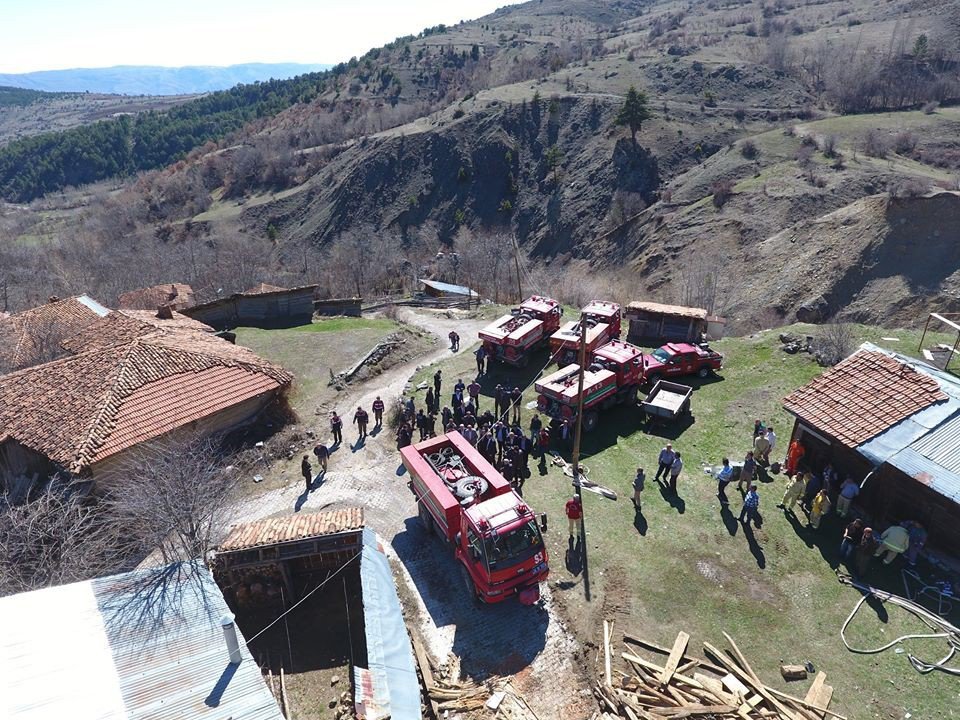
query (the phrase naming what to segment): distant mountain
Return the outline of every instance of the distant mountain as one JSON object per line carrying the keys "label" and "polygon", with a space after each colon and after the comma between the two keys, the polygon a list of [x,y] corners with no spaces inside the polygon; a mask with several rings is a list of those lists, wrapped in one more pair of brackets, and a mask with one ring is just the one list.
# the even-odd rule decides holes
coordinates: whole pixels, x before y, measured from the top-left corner
{"label": "distant mountain", "polygon": [[241,83],[250,83],[272,79],[284,79],[307,73],[328,69],[331,65],[286,63],[248,63],[223,67],[209,66],[162,67],[158,66],[117,66],[106,68],[83,68],[32,72],[21,74],[0,74],[0,85],[50,92],[83,92],[134,95],[176,95],[200,93],[226,89]]}

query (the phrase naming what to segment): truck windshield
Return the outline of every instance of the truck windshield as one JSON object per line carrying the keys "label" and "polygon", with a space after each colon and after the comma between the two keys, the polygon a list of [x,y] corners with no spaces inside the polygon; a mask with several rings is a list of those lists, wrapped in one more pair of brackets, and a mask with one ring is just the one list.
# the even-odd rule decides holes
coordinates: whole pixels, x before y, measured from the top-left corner
{"label": "truck windshield", "polygon": [[661,363],[667,363],[673,356],[669,352],[662,348],[658,348],[651,353],[653,357]]}
{"label": "truck windshield", "polygon": [[485,552],[491,569],[500,569],[520,563],[542,549],[543,543],[540,531],[534,519],[527,523],[517,527],[509,532],[485,538],[484,542]]}

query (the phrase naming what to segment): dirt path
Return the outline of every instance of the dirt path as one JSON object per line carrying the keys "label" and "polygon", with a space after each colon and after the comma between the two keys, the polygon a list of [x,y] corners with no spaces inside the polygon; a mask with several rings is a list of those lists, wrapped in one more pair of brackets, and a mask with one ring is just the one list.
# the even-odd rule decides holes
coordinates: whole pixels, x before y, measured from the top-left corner
{"label": "dirt path", "polygon": [[[434,538],[427,537],[417,520],[416,505],[407,485],[407,476],[399,464],[393,433],[388,429],[371,436],[361,448],[347,444],[357,439],[354,428],[348,428],[344,434],[346,443],[332,455],[329,470],[321,485],[306,496],[296,467],[288,485],[245,501],[235,514],[234,522],[243,522],[278,514],[360,504],[365,508],[366,523],[378,533],[393,560],[408,617],[416,623],[435,661],[443,664],[456,655],[463,674],[481,679],[491,675],[509,677],[539,717],[572,720],[588,716],[594,704],[578,663],[579,645],[560,619],[546,584],[543,607],[528,608],[512,602],[483,607],[473,602],[459,582],[450,582],[460,575],[451,551]],[[451,319],[435,314],[407,312],[402,318],[438,336],[438,348],[415,361],[393,368],[374,379],[345,392],[337,404],[346,419],[359,404],[368,409],[377,394],[388,404],[403,393],[416,368],[434,363],[450,355],[445,336],[454,327],[465,340],[460,352],[472,352],[471,341],[486,321]]]}

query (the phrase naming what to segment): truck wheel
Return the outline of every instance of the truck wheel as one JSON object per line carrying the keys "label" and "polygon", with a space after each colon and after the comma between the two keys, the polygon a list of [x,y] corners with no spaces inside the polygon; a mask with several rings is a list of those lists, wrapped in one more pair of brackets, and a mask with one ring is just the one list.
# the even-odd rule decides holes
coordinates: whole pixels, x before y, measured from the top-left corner
{"label": "truck wheel", "polygon": [[433,535],[435,530],[434,523],[432,516],[424,503],[420,500],[419,504],[418,513],[420,521],[425,531],[429,535]]}
{"label": "truck wheel", "polygon": [[699,370],[697,374],[702,379],[707,378],[710,374],[710,370],[707,366],[702,366]]}
{"label": "truck wheel", "polygon": [[476,588],[466,568],[461,565],[460,570],[461,579],[468,594],[474,601],[478,601],[479,597],[477,594]]}
{"label": "truck wheel", "polygon": [[599,415],[595,412],[589,412],[584,415],[583,422],[583,428],[584,432],[592,432],[597,427],[599,420]]}
{"label": "truck wheel", "polygon": [[517,364],[519,368],[526,368],[529,363],[529,354],[525,354],[520,357]]}

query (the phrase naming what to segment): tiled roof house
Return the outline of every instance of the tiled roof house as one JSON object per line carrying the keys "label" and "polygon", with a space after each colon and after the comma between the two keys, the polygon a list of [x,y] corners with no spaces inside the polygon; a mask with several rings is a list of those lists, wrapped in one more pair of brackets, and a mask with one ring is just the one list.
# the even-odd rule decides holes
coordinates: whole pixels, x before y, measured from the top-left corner
{"label": "tiled roof house", "polygon": [[179,283],[168,283],[147,288],[143,288],[123,293],[118,296],[118,308],[126,310],[155,310],[159,307],[165,305],[177,310],[192,306],[195,302],[194,291],[190,285]]}
{"label": "tiled roof house", "polygon": [[61,344],[63,340],[80,332],[107,316],[111,311],[85,294],[61,300],[53,299],[47,303],[0,320],[0,332],[4,346],[0,348],[7,365],[17,368],[46,361],[62,353]]}
{"label": "tiled roof house", "polygon": [[[34,464],[49,471],[50,466],[95,479],[121,464],[124,453],[137,445],[186,429],[201,435],[217,433],[247,422],[288,389],[292,378],[285,370],[258,357],[251,351],[204,333],[181,331],[158,331],[120,343],[90,343],[87,349],[75,355],[0,377],[0,451],[11,442],[27,452]],[[126,320],[116,320],[118,326],[126,326]]]}

